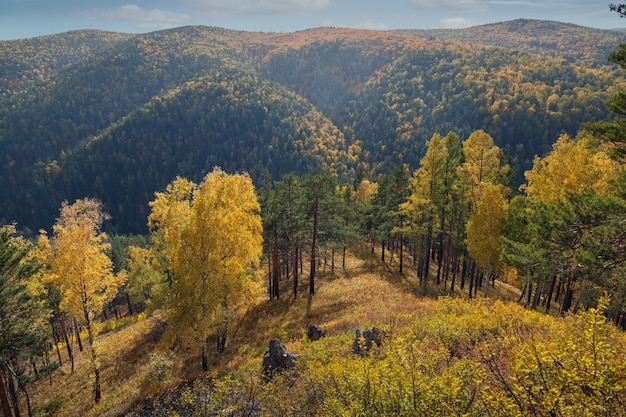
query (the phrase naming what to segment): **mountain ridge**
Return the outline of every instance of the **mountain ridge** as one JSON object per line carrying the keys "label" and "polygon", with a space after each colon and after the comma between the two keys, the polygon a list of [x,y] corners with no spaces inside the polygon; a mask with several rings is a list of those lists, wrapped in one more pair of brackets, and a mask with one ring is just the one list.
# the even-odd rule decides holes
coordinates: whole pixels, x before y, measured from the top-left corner
{"label": "mountain ridge", "polygon": [[[189,26],[137,35],[82,30],[22,41],[0,41],[0,92],[0,220],[35,230],[51,225],[62,200],[91,196],[102,200],[114,219],[124,220],[112,230],[139,233],[145,230],[147,199],[171,180],[160,174],[201,176],[215,165],[252,172],[257,185],[265,168],[276,178],[294,169],[300,175],[331,167],[347,181],[359,166],[372,176],[388,172],[401,163],[414,170],[431,135],[453,130],[463,137],[478,129],[485,129],[523,170],[536,154],[544,153],[563,131],[574,136],[581,123],[611,117],[604,104],[613,90],[626,86],[617,68],[597,59],[599,53],[580,47],[601,40],[604,46],[626,40],[626,34],[542,21],[517,21],[450,32],[398,32],[335,28],[317,28],[291,33],[244,32],[215,27]],[[139,143],[150,157],[174,168],[151,176],[131,163],[131,150]],[[550,41],[533,45],[519,33],[548,31]],[[524,41],[527,48],[488,44],[503,33],[511,46]],[[192,101],[177,95],[183,86],[196,85]],[[145,187],[124,193],[120,185],[135,182]],[[185,152],[164,152],[180,146],[180,136],[189,144]],[[225,92],[219,98],[202,87],[209,84]],[[103,143],[116,143],[115,149],[102,150]],[[161,101],[166,107],[150,105]],[[579,34],[572,42],[571,31]]]}

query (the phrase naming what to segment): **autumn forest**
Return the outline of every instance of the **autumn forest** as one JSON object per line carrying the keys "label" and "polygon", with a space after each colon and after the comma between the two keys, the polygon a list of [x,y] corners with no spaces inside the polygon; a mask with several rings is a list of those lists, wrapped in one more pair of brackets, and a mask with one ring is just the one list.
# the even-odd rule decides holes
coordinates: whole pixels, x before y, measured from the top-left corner
{"label": "autumn forest", "polygon": [[[554,22],[519,20],[461,30],[369,31],[323,28],[291,33],[250,33],[210,27],[185,27],[140,35],[84,31],[0,43],[0,312],[0,403],[3,415],[258,416],[311,415],[626,416],[626,180],[626,80],[626,32],[590,29]],[[272,346],[282,346],[284,359],[272,363]]]}

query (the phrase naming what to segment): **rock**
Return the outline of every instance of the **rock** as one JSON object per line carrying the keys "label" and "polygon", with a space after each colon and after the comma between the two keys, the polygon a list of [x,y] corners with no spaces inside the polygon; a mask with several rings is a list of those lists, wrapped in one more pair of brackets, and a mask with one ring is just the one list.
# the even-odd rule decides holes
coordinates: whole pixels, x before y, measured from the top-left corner
{"label": "rock", "polygon": [[307,336],[310,341],[316,341],[325,336],[325,333],[320,326],[312,324],[309,324],[307,328]]}
{"label": "rock", "polygon": [[269,344],[269,348],[264,355],[262,365],[262,374],[268,379],[286,370],[293,368],[295,360],[299,358],[299,355],[287,351],[283,343],[278,339],[275,338],[270,340]]}
{"label": "rock", "polygon": [[352,346],[352,352],[358,354],[362,356],[367,356],[373,345],[375,343],[377,347],[381,347],[381,337],[382,333],[378,327],[374,327],[368,328],[362,331],[357,328],[356,333]]}

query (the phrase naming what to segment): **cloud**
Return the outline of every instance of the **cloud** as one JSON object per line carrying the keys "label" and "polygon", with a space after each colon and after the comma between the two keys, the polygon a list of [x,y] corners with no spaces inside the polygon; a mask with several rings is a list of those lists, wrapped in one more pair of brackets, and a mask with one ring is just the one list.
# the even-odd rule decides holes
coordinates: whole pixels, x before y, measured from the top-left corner
{"label": "cloud", "polygon": [[538,8],[546,5],[536,2],[521,0],[492,0],[490,3],[494,5],[506,6],[515,7],[523,7]]}
{"label": "cloud", "polygon": [[305,14],[319,12],[328,8],[332,5],[330,0],[178,0],[178,2],[186,5],[196,11],[210,15],[238,15],[249,14],[282,15]]}
{"label": "cloud", "polygon": [[419,8],[438,9],[447,11],[454,10],[462,11],[472,13],[484,13],[488,11],[488,3],[484,0],[412,0],[412,3]]}
{"label": "cloud", "polygon": [[466,28],[474,25],[474,23],[467,19],[459,17],[455,17],[451,18],[440,20],[440,24],[443,28],[450,29],[457,29]]}
{"label": "cloud", "polygon": [[79,17],[91,20],[100,20],[127,21],[132,22],[135,27],[142,30],[161,29],[176,27],[186,24],[192,20],[188,14],[171,12],[158,9],[146,10],[134,4],[128,4],[115,9],[94,9],[84,10],[78,13]]}

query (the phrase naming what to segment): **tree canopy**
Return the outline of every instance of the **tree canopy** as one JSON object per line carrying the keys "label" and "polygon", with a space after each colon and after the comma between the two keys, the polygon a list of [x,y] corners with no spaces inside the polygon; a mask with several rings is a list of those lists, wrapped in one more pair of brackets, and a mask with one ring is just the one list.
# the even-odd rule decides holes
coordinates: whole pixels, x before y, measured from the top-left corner
{"label": "tree canopy", "polygon": [[224,338],[232,316],[238,307],[255,295],[258,284],[257,269],[262,250],[262,229],[259,204],[250,177],[246,174],[228,174],[216,167],[199,185],[180,177],[167,186],[166,192],[157,192],[152,202],[149,223],[151,230],[163,232],[168,267],[171,271],[170,289],[163,301],[170,332],[177,337],[181,337],[202,348],[202,365],[204,370],[208,369],[208,340],[214,325]]}

